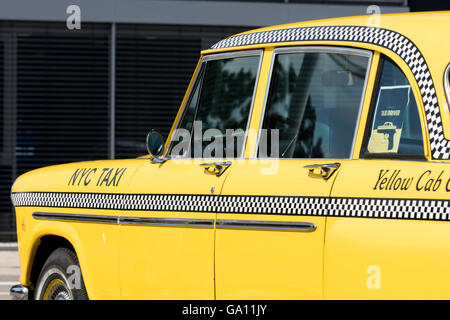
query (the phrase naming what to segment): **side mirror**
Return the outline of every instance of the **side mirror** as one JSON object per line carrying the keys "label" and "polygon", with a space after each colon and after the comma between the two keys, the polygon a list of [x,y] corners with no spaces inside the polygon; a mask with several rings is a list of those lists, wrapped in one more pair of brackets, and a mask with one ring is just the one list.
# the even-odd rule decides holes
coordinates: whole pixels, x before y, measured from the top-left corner
{"label": "side mirror", "polygon": [[158,132],[154,130],[150,131],[147,136],[146,143],[147,151],[148,151],[151,157],[152,162],[156,162],[161,163],[166,161],[160,158],[159,157],[163,154],[164,148],[164,139],[162,135]]}

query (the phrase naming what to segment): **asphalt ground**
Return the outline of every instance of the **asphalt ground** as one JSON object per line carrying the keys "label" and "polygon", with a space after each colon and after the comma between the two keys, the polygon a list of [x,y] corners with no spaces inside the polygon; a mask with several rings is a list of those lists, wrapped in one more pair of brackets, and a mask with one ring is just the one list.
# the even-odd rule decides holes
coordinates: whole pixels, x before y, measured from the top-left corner
{"label": "asphalt ground", "polygon": [[19,283],[20,271],[20,266],[18,253],[17,248],[17,243],[0,243],[0,300],[10,300],[9,291],[11,286]]}

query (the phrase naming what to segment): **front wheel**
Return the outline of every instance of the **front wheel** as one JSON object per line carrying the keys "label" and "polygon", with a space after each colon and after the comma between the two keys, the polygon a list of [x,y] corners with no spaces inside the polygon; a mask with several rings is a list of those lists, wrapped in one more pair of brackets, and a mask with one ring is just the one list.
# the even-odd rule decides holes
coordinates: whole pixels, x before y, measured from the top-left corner
{"label": "front wheel", "polygon": [[48,258],[43,267],[39,276],[36,287],[35,296],[34,296],[36,300],[87,300],[88,296],[85,287],[78,260],[76,255],[72,250],[62,247],[53,251]]}

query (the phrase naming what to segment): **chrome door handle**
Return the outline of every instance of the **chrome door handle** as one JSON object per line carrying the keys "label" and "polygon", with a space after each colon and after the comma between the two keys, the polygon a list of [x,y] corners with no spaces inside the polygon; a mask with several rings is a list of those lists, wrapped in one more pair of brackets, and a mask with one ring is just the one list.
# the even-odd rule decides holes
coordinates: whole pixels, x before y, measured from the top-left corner
{"label": "chrome door handle", "polygon": [[228,162],[221,162],[203,163],[199,165],[203,167],[204,167],[206,171],[207,171],[212,174],[214,174],[218,177],[222,175],[225,171],[232,163],[231,161],[226,161]]}
{"label": "chrome door handle", "polygon": [[321,164],[307,165],[303,167],[307,169],[312,173],[312,174],[321,176],[324,180],[325,180],[329,179],[336,170],[340,167],[340,163],[335,162],[337,163],[325,164]]}

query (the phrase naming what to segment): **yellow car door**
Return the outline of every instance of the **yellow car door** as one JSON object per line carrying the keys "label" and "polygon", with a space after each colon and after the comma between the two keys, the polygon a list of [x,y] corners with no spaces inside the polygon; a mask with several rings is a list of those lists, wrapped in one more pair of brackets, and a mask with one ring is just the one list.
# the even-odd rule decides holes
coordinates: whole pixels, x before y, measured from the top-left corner
{"label": "yellow car door", "polygon": [[265,102],[254,111],[254,128],[259,128],[257,150],[249,150],[249,159],[242,163],[238,161],[231,166],[221,194],[221,202],[216,221],[216,247],[215,252],[216,298],[223,299],[314,299],[323,297],[323,254],[326,225],[327,208],[332,186],[339,172],[339,161],[352,157],[353,146],[372,55],[371,51],[342,47],[302,46],[266,50],[265,60],[268,80]]}
{"label": "yellow car door", "polygon": [[179,115],[164,157],[150,160],[137,171],[131,184],[132,193],[136,195],[129,207],[120,217],[120,268],[122,297],[128,299],[214,299],[214,225],[218,199],[229,165],[223,159],[226,154],[231,157],[242,157],[247,126],[258,76],[262,50],[203,56],[184,107]]}
{"label": "yellow car door", "polygon": [[[450,167],[444,161],[431,161],[430,157],[439,153],[439,148],[429,151],[431,138],[443,138],[440,111],[424,105],[434,89],[432,78],[417,77],[401,59],[381,56],[377,78],[365,125],[361,129],[364,134],[361,147],[355,150],[355,160],[343,163],[332,190],[330,206],[330,217],[327,223],[325,251],[324,284],[326,298],[339,299],[449,299],[450,279],[448,272],[450,265],[450,235],[448,221],[448,197],[450,190]],[[422,59],[421,72],[429,72]],[[429,120],[430,129],[425,124],[425,118]],[[421,94],[417,81],[424,89]],[[410,59],[411,64],[417,63]]]}

